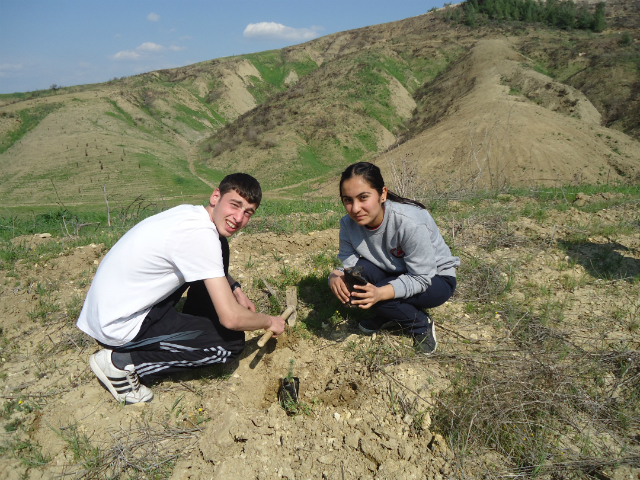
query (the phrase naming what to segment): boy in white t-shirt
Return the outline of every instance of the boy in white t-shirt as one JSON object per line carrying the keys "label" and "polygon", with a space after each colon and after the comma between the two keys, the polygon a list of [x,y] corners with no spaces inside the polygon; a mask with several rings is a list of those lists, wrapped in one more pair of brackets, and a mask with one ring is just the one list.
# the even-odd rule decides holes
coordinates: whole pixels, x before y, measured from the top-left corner
{"label": "boy in white t-shirt", "polygon": [[[245,226],[259,205],[262,195],[259,183],[250,175],[238,173],[226,176],[212,194],[208,206],[182,205],[145,219],[124,235],[102,260],[87,295],[77,326],[98,341],[104,348],[88,358],[91,369],[117,400],[126,404],[151,401],[153,392],[144,385],[162,376],[185,369],[227,362],[239,355],[244,347],[244,332],[261,329],[270,330],[277,336],[284,331],[284,319],[255,312],[255,306],[244,294],[240,285],[228,274],[229,250],[227,238]],[[187,287],[189,291],[181,314],[174,308]]]}

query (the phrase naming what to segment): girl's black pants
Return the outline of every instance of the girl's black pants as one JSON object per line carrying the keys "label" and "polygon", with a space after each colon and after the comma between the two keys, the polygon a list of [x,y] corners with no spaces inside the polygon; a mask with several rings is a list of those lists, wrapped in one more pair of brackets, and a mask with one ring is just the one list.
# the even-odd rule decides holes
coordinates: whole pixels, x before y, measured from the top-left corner
{"label": "girl's black pants", "polygon": [[[424,334],[427,329],[427,316],[421,309],[434,308],[443,304],[453,295],[457,284],[455,276],[437,276],[432,277],[432,282],[426,291],[409,298],[397,298],[379,302],[372,307],[377,316],[389,320],[394,320],[408,333],[415,335]],[[370,283],[378,287],[386,285],[399,276],[399,274],[385,272],[364,258],[360,258],[356,264],[363,267],[362,276]]]}

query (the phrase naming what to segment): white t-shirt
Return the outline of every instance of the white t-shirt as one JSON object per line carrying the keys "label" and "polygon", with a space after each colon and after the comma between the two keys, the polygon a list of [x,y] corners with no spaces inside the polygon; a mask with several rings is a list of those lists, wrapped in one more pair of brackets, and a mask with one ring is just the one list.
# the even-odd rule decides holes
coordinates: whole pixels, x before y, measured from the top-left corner
{"label": "white t-shirt", "polygon": [[225,276],[219,234],[207,211],[202,206],[182,205],[145,219],[124,235],[102,260],[90,288],[77,323],[78,328],[104,344],[115,346],[126,344],[136,336],[143,321],[153,305],[166,298],[186,282]]}

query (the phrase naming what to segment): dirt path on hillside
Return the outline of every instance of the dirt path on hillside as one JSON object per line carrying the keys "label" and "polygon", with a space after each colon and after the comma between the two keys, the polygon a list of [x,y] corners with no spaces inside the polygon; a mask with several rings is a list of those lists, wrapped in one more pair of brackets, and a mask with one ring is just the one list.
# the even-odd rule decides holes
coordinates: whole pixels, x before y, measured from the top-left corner
{"label": "dirt path on hillside", "polygon": [[197,178],[204,183],[213,189],[217,186],[213,184],[207,180],[198,175],[195,169],[195,163],[197,156],[197,152],[198,144],[207,136],[203,136],[199,138],[193,143],[191,143],[187,140],[179,136],[173,137],[180,143],[185,153],[187,159],[189,170],[193,176]]}
{"label": "dirt path on hillside", "polygon": [[[316,177],[284,187],[269,190],[268,193],[270,196],[274,194],[285,193],[289,190],[295,188],[305,185],[307,185],[311,188],[309,191],[310,195],[314,195],[315,190],[319,184],[326,182],[326,175],[324,176]],[[313,187],[313,192],[311,189]]]}

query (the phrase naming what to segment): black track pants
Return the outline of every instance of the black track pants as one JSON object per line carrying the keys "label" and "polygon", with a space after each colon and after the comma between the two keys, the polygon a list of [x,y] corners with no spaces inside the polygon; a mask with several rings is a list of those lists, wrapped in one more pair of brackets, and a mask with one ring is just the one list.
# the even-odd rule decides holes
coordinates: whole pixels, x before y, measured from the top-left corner
{"label": "black track pants", "polygon": [[[199,281],[184,285],[169,297],[155,305],[147,315],[139,332],[133,340],[120,347],[105,346],[117,352],[129,353],[142,383],[150,383],[157,379],[172,373],[181,372],[188,368],[195,368],[220,363],[227,363],[236,358],[245,347],[245,332],[232,331],[222,326],[203,281]],[[182,313],[176,311],[175,306],[188,286],[189,290]],[[222,239],[225,274],[228,270],[228,247]]]}

